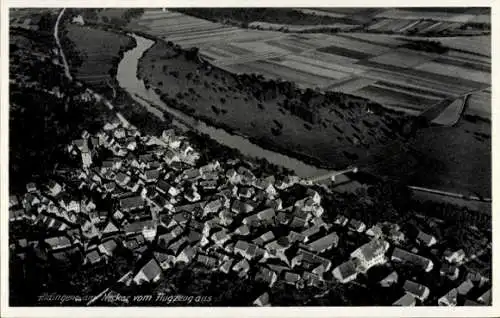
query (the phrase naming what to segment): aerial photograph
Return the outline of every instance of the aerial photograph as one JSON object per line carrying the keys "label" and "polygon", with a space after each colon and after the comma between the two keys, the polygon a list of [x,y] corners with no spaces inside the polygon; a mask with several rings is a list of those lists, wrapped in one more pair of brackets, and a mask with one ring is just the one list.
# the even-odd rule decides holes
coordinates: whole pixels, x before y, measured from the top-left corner
{"label": "aerial photograph", "polygon": [[288,8],[263,7],[173,8],[10,8],[8,12],[9,81],[8,152],[8,299],[10,307],[130,307],[451,306],[492,306],[492,148],[491,7],[348,7]]}

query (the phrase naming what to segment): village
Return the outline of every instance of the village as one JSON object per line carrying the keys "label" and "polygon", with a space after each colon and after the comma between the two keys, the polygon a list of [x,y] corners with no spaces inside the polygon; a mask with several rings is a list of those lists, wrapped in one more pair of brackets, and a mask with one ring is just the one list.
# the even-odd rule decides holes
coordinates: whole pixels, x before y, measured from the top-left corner
{"label": "village", "polygon": [[[225,273],[234,272],[242,278],[256,272],[254,279],[265,282],[271,289],[279,280],[300,289],[310,285],[324,290],[333,283],[351,284],[374,267],[403,263],[425,274],[436,270],[455,287],[439,297],[437,303],[428,304],[429,295],[434,292],[420,282],[393,270],[379,283],[382,288],[404,281],[399,299],[394,299],[393,306],[410,306],[424,304],[446,306],[491,304],[491,279],[475,272],[463,273],[460,266],[470,258],[463,250],[446,250],[440,255],[441,265],[420,254],[438,243],[432,233],[418,232],[415,240],[404,233],[398,224],[388,222],[370,224],[338,214],[332,224],[323,220],[322,196],[312,187],[303,185],[297,176],[254,175],[252,163],[232,158],[225,162],[211,161],[199,166],[200,155],[183,135],[173,129],[164,130],[160,137],[144,135],[134,126],[117,119],[107,123],[96,135],[85,131],[65,148],[67,155],[79,168],[58,170],[56,177],[44,184],[29,183],[23,196],[11,195],[9,199],[10,223],[27,221],[34,226],[41,226],[58,234],[39,241],[20,239],[11,243],[11,252],[22,258],[27,249],[32,248],[42,259],[65,263],[71,256],[80,255],[84,266],[96,266],[111,260],[118,245],[129,249],[139,260],[148,249],[153,249],[152,258],[142,260],[140,267],[131,269],[123,278],[128,286],[152,284],[168,278],[162,273],[176,264],[198,262],[211,270]],[[354,235],[363,241],[340,260],[329,257],[342,240],[350,240]],[[304,187],[305,196],[287,205],[287,191],[294,186]],[[272,306],[269,292],[264,293],[248,303],[258,306]],[[472,299],[467,296],[472,289],[481,290],[480,296]]]}

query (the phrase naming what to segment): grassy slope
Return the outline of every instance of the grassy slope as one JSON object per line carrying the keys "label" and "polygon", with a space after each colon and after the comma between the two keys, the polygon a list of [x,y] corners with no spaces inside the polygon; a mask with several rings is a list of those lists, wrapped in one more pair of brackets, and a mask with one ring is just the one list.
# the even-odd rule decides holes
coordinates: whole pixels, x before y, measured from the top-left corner
{"label": "grassy slope", "polygon": [[[339,104],[349,105],[345,108],[332,104],[319,105],[326,101],[321,97],[309,102],[309,107],[318,107],[320,121],[314,124],[310,124],[281,107],[284,97],[280,94],[275,98],[260,102],[248,92],[236,88],[237,82],[231,74],[215,69],[210,72],[203,70],[199,64],[186,60],[183,56],[173,57],[175,51],[165,43],[159,42],[146,52],[140,62],[140,74],[146,81],[171,97],[183,95],[182,100],[195,111],[194,116],[207,118],[211,121],[249,137],[260,139],[281,150],[295,152],[319,159],[323,166],[334,167],[342,167],[353,163],[353,158],[343,152],[348,152],[362,158],[378,146],[398,138],[385,122],[389,122],[394,115],[380,116],[366,113],[365,101],[358,100],[359,104],[350,103],[349,98]],[[275,121],[279,122],[283,127],[279,136],[272,135],[272,130],[279,126]],[[369,128],[361,119],[386,129],[386,134],[379,128]],[[218,115],[213,109],[212,105],[221,110]],[[185,78],[191,72],[193,79]],[[178,78],[172,72],[179,72]],[[355,145],[357,136],[360,142]],[[308,130],[307,125],[312,126]]]}

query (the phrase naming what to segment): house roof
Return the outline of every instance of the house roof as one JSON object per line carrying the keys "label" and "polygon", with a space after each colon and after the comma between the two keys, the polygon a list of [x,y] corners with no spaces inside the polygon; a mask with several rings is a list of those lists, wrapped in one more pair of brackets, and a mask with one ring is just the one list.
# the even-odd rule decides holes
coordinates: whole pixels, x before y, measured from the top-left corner
{"label": "house roof", "polygon": [[300,275],[296,273],[290,272],[286,271],[288,272],[285,272],[284,279],[285,281],[294,283],[300,280],[301,278],[301,276]]}
{"label": "house roof", "polygon": [[140,270],[144,275],[147,279],[149,281],[153,280],[156,277],[162,273],[162,270],[156,259],[153,258],[147,262]]}
{"label": "house roof", "polygon": [[341,277],[345,279],[345,278],[350,277],[353,275],[357,274],[356,265],[352,260],[349,260],[341,264],[337,267],[341,275]]}
{"label": "house roof", "polygon": [[256,299],[253,303],[254,305],[261,306],[268,306],[270,302],[269,299],[269,293],[267,292],[265,292]]}
{"label": "house roof", "polygon": [[474,285],[471,280],[468,279],[463,282],[457,287],[457,290],[460,295],[466,295],[474,286]]}
{"label": "house roof", "polygon": [[305,226],[306,222],[306,220],[302,218],[295,216],[292,220],[289,226],[293,228],[303,228]]}
{"label": "house roof", "polygon": [[46,238],[45,241],[50,247],[54,248],[62,246],[66,246],[71,244],[70,239],[64,236],[57,236],[59,237],[54,237]]}
{"label": "house roof", "polygon": [[131,223],[125,225],[124,228],[125,232],[128,233],[136,233],[141,232],[146,228],[150,228],[154,226],[154,224],[153,220],[146,220],[142,221],[138,221]]}
{"label": "house roof", "polygon": [[111,233],[118,232],[119,230],[117,226],[111,221],[109,221],[105,227],[102,232],[103,234],[107,233]]}
{"label": "house roof", "polygon": [[376,257],[377,257],[385,252],[387,246],[385,241],[381,239],[372,239],[371,241],[363,245],[358,249],[352,253],[350,254],[352,255],[356,253],[357,251],[361,252],[362,255],[364,259],[368,261]]}
{"label": "house roof", "polygon": [[491,305],[492,299],[492,295],[491,288],[490,288],[480,296],[479,296],[477,300],[482,303],[486,305]]}
{"label": "house roof", "polygon": [[416,302],[415,297],[412,295],[408,293],[405,293],[404,295],[393,303],[393,306],[414,306]]}
{"label": "house roof", "polygon": [[239,214],[245,214],[253,211],[254,210],[254,206],[246,202],[245,202],[238,200],[234,200],[231,206],[231,210]]}
{"label": "house roof", "polygon": [[396,247],[393,252],[392,254],[392,258],[396,258],[406,262],[412,263],[420,266],[426,268],[432,263],[430,260],[422,256],[406,251]]}
{"label": "house roof", "polygon": [[273,208],[270,208],[263,210],[257,213],[257,217],[261,220],[269,220],[273,219],[276,215],[275,211]]}
{"label": "house roof", "polygon": [[130,197],[124,198],[120,200],[120,207],[123,209],[131,209],[138,208],[144,206],[144,199],[140,196],[134,196]]}
{"label": "house roof", "polygon": [[426,244],[430,244],[433,239],[435,240],[435,237],[431,235],[421,231],[420,230],[417,237],[417,241],[418,240]]}
{"label": "house roof", "polygon": [[111,240],[107,240],[101,243],[101,244],[105,250],[109,251],[107,252],[112,252],[116,249],[117,245],[116,241],[112,239]]}
{"label": "house roof", "polygon": [[273,232],[271,231],[267,231],[252,241],[256,244],[258,245],[262,245],[274,239],[275,237]]}
{"label": "house roof", "polygon": [[308,247],[312,249],[312,250],[316,252],[320,252],[331,247],[336,247],[338,243],[339,239],[338,235],[334,232],[331,233],[309,244]]}
{"label": "house roof", "polygon": [[201,263],[209,267],[213,267],[217,265],[218,261],[216,258],[207,255],[199,254],[198,253],[196,260]]}
{"label": "house roof", "polygon": [[421,284],[408,280],[406,280],[403,286],[403,289],[413,295],[419,298],[427,297],[429,290],[427,287]]}

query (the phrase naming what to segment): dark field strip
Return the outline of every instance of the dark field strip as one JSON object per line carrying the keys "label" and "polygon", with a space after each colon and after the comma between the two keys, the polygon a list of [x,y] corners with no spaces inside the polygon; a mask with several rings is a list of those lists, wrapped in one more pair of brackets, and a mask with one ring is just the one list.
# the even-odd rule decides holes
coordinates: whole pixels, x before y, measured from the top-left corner
{"label": "dark field strip", "polygon": [[463,62],[445,57],[440,57],[436,59],[435,58],[434,62],[455,66],[472,69],[473,70],[488,72],[491,72],[491,66],[485,66],[487,65],[471,62]]}
{"label": "dark field strip", "polygon": [[357,64],[373,68],[378,69],[386,70],[398,73],[421,78],[424,80],[428,80],[429,79],[438,83],[445,83],[448,85],[455,85],[459,87],[465,86],[471,89],[478,89],[486,86],[485,84],[473,81],[445,75],[432,73],[427,72],[418,70],[399,67],[396,66],[383,64],[367,60],[357,61]]}
{"label": "dark field strip", "polygon": [[374,84],[385,87],[390,89],[391,88],[401,89],[409,92],[412,93],[422,94],[432,96],[438,98],[445,98],[449,96],[446,94],[413,87],[401,85],[395,83],[383,81],[378,81]]}
{"label": "dark field strip", "polygon": [[339,55],[351,58],[353,58],[361,60],[368,59],[373,57],[373,55],[348,49],[340,47],[332,46],[328,46],[330,47],[326,47],[317,49],[317,51],[333,54]]}

